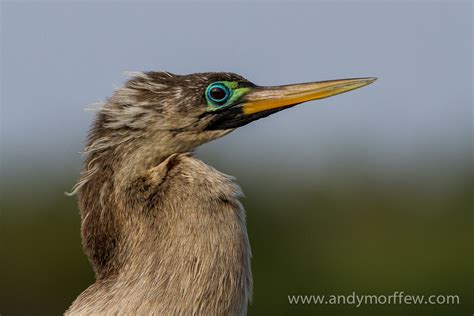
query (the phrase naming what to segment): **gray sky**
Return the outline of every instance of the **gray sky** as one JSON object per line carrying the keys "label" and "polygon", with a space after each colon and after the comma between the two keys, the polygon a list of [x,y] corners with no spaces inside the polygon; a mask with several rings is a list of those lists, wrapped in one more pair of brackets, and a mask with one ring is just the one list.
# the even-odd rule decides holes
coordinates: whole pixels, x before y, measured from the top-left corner
{"label": "gray sky", "polygon": [[124,71],[163,70],[179,73],[206,71],[230,71],[240,73],[257,84],[268,85],[351,77],[375,76],[380,79],[371,86],[333,98],[307,103],[251,124],[202,149],[202,154],[242,164],[259,158],[282,164],[303,161],[316,165],[350,150],[369,154],[378,161],[420,160],[420,152],[436,152],[440,159],[457,157],[471,147],[472,92],[472,2],[366,2],[259,3],[237,2],[226,4],[207,2],[189,4],[122,2],[89,2],[69,3],[51,2],[2,2],[2,159],[5,166],[28,170],[33,163],[60,164],[69,161],[76,166],[86,132],[93,115],[82,110],[89,104],[103,100],[125,80]]}

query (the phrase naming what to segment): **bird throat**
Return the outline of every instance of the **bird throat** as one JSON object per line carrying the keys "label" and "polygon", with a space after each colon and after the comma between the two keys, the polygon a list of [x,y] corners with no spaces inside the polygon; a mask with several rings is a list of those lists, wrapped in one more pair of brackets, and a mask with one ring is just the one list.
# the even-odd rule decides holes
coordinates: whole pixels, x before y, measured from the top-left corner
{"label": "bird throat", "polygon": [[81,188],[79,197],[82,220],[82,235],[84,248],[96,272],[97,281],[80,295],[69,311],[97,312],[98,308],[107,313],[133,313],[231,315],[242,315],[246,313],[248,301],[251,295],[250,249],[245,223],[245,213],[237,199],[240,195],[240,189],[225,175],[186,154],[174,154],[161,160],[155,167],[141,169],[135,173],[126,173],[130,168],[126,163],[134,159],[126,159],[103,153],[99,155],[91,155],[86,162],[86,167],[92,160],[96,167],[95,172]]}

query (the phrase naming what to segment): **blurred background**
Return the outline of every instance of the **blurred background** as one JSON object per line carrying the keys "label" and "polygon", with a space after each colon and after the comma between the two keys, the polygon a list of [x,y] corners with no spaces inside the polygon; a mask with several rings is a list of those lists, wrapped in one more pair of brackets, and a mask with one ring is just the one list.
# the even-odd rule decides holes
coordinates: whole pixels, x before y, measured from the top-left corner
{"label": "blurred background", "polygon": [[[182,2],[80,1],[75,2],[1,1],[1,247],[0,312],[4,315],[60,315],[95,278],[81,247],[79,215],[75,199],[64,195],[78,180],[82,158],[80,154],[93,114],[82,110],[92,103],[103,101],[127,79],[123,71],[164,70],[179,73],[206,71],[230,71],[239,73],[258,84],[269,85],[352,77],[376,76],[380,80],[365,88],[329,99],[304,104],[252,124],[198,149],[198,156],[221,171],[236,176],[244,190],[250,238],[253,248],[254,296],[249,315],[351,314],[356,315],[471,315],[474,310],[474,238],[472,153],[472,2],[442,1],[395,2],[347,1],[300,3],[256,2]],[[424,295],[460,295],[460,305],[368,305],[357,308],[350,305],[289,305],[288,294],[349,294],[354,291],[360,294],[391,294],[396,291]]]}

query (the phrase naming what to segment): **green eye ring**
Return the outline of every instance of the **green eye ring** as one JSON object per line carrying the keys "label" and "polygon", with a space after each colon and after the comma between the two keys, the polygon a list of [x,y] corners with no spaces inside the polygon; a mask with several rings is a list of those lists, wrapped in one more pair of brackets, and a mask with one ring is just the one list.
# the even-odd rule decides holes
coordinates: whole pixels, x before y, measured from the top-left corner
{"label": "green eye ring", "polygon": [[214,82],[216,83],[211,83],[206,89],[206,93],[205,91],[207,101],[214,106],[219,107],[224,106],[226,103],[230,98],[232,94],[231,88],[227,87],[224,83],[218,82]]}
{"label": "green eye ring", "polygon": [[234,81],[217,81],[210,84],[205,90],[204,94],[207,104],[207,111],[209,112],[216,111],[230,107],[238,103],[242,96],[250,91],[250,87],[239,87],[239,83]]}

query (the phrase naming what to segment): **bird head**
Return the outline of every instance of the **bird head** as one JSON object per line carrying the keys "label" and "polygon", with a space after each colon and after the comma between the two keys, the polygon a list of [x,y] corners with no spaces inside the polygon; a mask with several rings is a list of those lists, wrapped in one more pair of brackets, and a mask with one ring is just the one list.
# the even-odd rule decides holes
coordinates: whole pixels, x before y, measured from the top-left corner
{"label": "bird head", "polygon": [[149,146],[155,146],[159,143],[166,147],[171,153],[190,150],[199,145],[222,136],[243,125],[303,102],[325,98],[359,88],[372,83],[376,78],[365,78],[334,80],[277,86],[259,86],[234,73],[200,73],[185,75],[177,75],[165,72],[132,73],[132,78],[110,98],[102,110],[100,124],[109,131],[108,137],[113,137],[114,133],[123,139],[126,131],[128,139],[137,139],[148,140]]}

